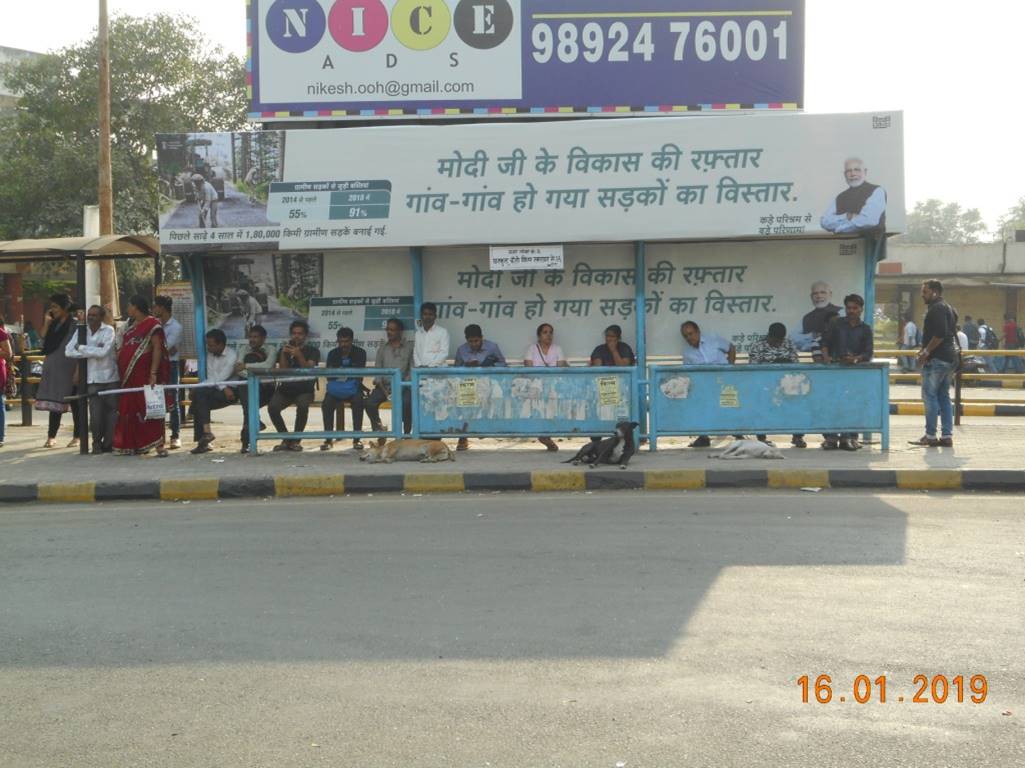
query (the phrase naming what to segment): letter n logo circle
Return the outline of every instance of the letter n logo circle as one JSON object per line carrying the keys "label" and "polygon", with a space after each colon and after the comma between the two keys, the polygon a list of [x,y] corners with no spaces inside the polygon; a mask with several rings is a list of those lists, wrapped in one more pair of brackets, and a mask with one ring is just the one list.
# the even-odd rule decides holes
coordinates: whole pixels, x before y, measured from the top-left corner
{"label": "letter n logo circle", "polygon": [[323,9],[317,0],[276,0],[269,9],[265,19],[265,27],[267,34],[276,47],[290,53],[302,53],[310,50],[320,42],[326,30],[326,17]]}

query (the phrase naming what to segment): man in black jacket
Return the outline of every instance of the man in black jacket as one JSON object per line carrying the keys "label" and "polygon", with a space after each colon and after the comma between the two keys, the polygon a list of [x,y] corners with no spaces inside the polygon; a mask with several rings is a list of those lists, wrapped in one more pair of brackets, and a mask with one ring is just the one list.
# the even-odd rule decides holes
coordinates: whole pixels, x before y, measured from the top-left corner
{"label": "man in black jacket", "polygon": [[[918,356],[918,360],[922,367],[922,393],[925,409],[925,434],[916,441],[911,441],[913,445],[952,447],[953,409],[949,391],[956,368],[958,353],[955,345],[957,314],[944,300],[942,283],[937,280],[929,280],[922,283],[922,298],[928,306],[923,326],[923,347]],[[941,423],[941,437],[936,439],[937,416]]]}

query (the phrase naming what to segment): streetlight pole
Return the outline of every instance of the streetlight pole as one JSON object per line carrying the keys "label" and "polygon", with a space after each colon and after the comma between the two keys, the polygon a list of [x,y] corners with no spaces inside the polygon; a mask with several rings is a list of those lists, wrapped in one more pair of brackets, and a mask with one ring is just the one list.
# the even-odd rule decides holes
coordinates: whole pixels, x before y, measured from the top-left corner
{"label": "streetlight pole", "polygon": [[[109,35],[107,0],[99,0],[98,42],[99,58],[99,85],[98,89],[99,115],[99,155],[98,160],[99,180],[98,191],[101,235],[113,234],[113,203],[111,147],[110,80]],[[99,262],[100,278],[100,303],[117,316],[119,309],[117,305],[116,276],[113,260],[103,260]]]}

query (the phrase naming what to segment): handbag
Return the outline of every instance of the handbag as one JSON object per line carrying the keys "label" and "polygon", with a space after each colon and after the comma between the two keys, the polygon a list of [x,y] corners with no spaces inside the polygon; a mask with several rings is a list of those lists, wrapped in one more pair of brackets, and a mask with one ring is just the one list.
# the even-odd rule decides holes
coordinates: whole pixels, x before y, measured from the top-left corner
{"label": "handbag", "polygon": [[158,385],[145,387],[143,391],[146,408],[146,414],[145,418],[148,420],[163,420],[167,414],[166,403],[164,392],[164,387]]}

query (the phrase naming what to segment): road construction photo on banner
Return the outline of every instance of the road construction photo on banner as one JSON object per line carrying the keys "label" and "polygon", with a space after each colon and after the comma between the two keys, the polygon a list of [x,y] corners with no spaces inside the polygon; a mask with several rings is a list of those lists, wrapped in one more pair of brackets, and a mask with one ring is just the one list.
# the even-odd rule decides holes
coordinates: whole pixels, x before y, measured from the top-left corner
{"label": "road construction photo on banner", "polygon": [[[277,250],[368,247],[652,240],[900,232],[904,224],[902,112],[836,115],[776,114],[690,118],[630,118],[608,121],[449,126],[442,132],[433,126],[383,127],[288,132],[273,145],[284,147],[280,181],[269,181],[266,219],[251,225],[225,217],[174,216],[160,230],[164,251],[216,251],[252,246]],[[252,147],[243,134],[219,134],[210,147]],[[210,196],[215,211],[217,192],[193,172],[195,194]],[[244,166],[236,162],[228,175],[237,179]],[[198,150],[185,150],[186,160],[195,163]],[[201,135],[191,135],[192,146],[199,146]]]}

